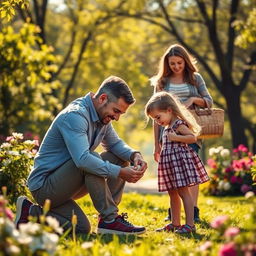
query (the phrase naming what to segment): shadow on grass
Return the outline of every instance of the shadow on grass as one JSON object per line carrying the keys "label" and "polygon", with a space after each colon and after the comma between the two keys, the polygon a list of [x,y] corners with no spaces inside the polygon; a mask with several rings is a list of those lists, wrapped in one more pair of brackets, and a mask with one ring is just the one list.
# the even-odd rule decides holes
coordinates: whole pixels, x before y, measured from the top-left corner
{"label": "shadow on grass", "polygon": [[209,222],[201,219],[201,220],[198,224],[201,228],[208,229],[212,228],[211,227]]}
{"label": "shadow on grass", "polygon": [[142,239],[142,237],[135,235],[130,234],[128,235],[120,235],[106,234],[102,234],[90,233],[92,234],[84,235],[79,235],[77,238],[82,241],[92,241],[97,240],[101,242],[103,244],[107,244],[113,241],[115,236],[117,236],[120,244],[130,244]]}

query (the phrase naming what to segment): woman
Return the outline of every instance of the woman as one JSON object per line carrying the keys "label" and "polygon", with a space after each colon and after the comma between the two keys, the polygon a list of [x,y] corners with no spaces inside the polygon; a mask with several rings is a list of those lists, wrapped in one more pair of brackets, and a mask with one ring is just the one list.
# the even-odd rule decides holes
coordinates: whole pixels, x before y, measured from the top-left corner
{"label": "woman", "polygon": [[[176,95],[183,104],[189,109],[193,109],[195,105],[201,107],[212,106],[213,101],[208,91],[205,83],[201,75],[197,72],[198,70],[195,64],[195,61],[185,48],[178,44],[174,44],[169,47],[160,60],[158,73],[150,79],[152,85],[155,87],[154,92],[165,91],[172,92],[172,94]],[[154,137],[155,143],[154,154],[154,158],[158,163],[161,149],[161,139],[162,129],[154,121]],[[193,199],[194,211],[194,222],[200,222],[199,209],[197,206],[199,190],[199,185],[189,188]],[[197,154],[203,142],[199,139],[197,142],[189,145]],[[167,220],[171,218],[171,211],[169,208],[169,216],[165,219]],[[177,204],[181,204],[180,200],[177,200]]]}

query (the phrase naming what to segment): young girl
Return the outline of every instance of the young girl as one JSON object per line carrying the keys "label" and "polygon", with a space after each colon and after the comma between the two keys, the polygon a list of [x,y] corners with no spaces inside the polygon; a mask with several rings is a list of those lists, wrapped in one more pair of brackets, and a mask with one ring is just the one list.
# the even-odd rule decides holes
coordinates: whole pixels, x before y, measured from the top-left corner
{"label": "young girl", "polygon": [[[194,207],[192,197],[188,187],[193,186],[209,181],[209,178],[203,164],[197,154],[187,145],[196,142],[196,137],[200,131],[200,127],[196,122],[191,113],[172,94],[165,92],[158,92],[152,96],[146,105],[145,110],[145,114],[150,117],[159,125],[165,128],[163,132],[162,147],[158,164],[158,186],[160,192],[168,191],[170,197],[171,207],[171,223],[156,231],[174,231],[178,233],[189,233],[195,231],[196,229],[194,225]],[[181,209],[179,201],[182,199],[186,217],[186,221],[185,225],[180,226],[180,217]]]}
{"label": "young girl", "polygon": [[[159,69],[157,75],[151,78],[151,83],[155,88],[155,92],[166,91],[173,93],[187,108],[194,108],[194,104],[200,107],[206,107],[206,101],[208,106],[212,106],[212,98],[208,91],[205,83],[201,75],[197,72],[198,70],[195,64],[195,60],[188,52],[185,48],[178,44],[172,44],[166,51],[162,57],[159,64]],[[155,122],[154,126],[155,142],[154,157],[156,161],[158,161],[161,148],[161,140],[162,130]],[[194,209],[194,221],[199,222],[200,220],[199,213],[199,209],[197,206],[199,187],[197,185],[190,188],[190,191],[193,199]],[[198,153],[202,143],[200,139],[195,143],[188,144],[188,145]]]}

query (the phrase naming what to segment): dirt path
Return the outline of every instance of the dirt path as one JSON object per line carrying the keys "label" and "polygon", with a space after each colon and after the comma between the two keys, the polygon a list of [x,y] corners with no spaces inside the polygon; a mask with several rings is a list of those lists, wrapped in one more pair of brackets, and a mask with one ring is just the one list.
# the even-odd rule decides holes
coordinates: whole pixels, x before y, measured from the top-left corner
{"label": "dirt path", "polygon": [[149,179],[143,180],[143,179],[139,181],[136,183],[126,183],[124,191],[127,192],[135,192],[145,194],[155,194],[159,193],[158,191],[157,178],[152,178],[154,179]]}

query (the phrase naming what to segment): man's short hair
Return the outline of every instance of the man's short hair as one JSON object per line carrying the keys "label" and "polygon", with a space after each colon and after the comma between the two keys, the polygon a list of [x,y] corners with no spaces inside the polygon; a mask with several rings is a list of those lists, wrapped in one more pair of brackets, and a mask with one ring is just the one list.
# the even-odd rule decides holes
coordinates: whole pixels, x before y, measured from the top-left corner
{"label": "man's short hair", "polygon": [[130,105],[134,103],[135,102],[135,98],[134,98],[132,93],[130,89],[124,80],[116,76],[110,76],[103,81],[95,95],[96,97],[97,98],[104,93],[106,93],[108,96],[108,102],[116,102],[119,98],[123,98],[126,103]]}

